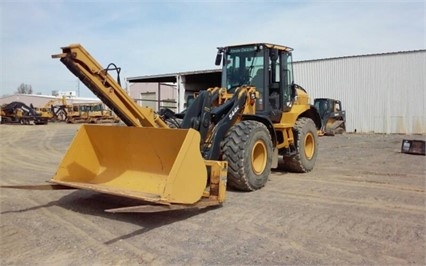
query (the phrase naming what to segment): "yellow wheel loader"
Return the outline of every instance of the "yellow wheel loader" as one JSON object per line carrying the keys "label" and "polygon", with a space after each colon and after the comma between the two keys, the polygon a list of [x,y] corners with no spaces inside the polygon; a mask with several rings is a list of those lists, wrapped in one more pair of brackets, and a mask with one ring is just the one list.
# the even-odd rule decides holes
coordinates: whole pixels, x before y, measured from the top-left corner
{"label": "yellow wheel loader", "polygon": [[[293,82],[291,47],[262,43],[217,48],[216,65],[223,65],[222,86],[201,91],[191,104],[184,112],[176,114],[169,110],[163,110],[157,114],[151,109],[138,106],[120,86],[120,69],[112,63],[105,69],[79,44],[62,47],[62,53],[51,57],[57,58],[114,112],[128,126],[83,125],[77,133],[51,182],[55,184],[51,188],[70,188],[86,189],[145,201],[150,204],[107,210],[113,212],[147,212],[186,208],[201,208],[220,204],[224,201],[227,183],[235,189],[246,191],[253,191],[264,186],[273,167],[277,167],[279,158],[287,169],[296,172],[307,172],[313,169],[317,155],[317,130],[322,126],[317,110],[309,104],[307,92]],[[117,71],[117,81],[110,76],[109,71]]]}

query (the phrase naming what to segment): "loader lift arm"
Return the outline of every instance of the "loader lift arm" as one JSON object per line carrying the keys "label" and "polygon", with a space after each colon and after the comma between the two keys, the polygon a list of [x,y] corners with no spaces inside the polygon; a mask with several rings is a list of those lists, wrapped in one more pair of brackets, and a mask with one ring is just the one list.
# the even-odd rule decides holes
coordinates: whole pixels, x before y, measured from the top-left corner
{"label": "loader lift arm", "polygon": [[[229,129],[234,125],[249,115],[254,113],[254,109],[250,110],[254,106],[256,95],[256,89],[252,86],[243,86],[236,89],[233,94],[229,94],[226,89],[216,87],[201,91],[187,110],[180,127],[184,129],[192,128],[200,132],[201,139],[200,148],[202,155],[205,160],[220,160],[221,152],[221,143]],[[271,131],[271,138],[275,141],[274,131]],[[221,104],[218,102],[224,102]]]}
{"label": "loader lift arm", "polygon": [[127,126],[142,127],[157,127],[166,128],[169,126],[151,109],[138,106],[120,85],[108,73],[109,68],[103,69],[101,65],[79,44],[73,44],[62,48],[62,54],[52,55],[52,58],[59,58],[62,63],[77,77],[119,117]]}

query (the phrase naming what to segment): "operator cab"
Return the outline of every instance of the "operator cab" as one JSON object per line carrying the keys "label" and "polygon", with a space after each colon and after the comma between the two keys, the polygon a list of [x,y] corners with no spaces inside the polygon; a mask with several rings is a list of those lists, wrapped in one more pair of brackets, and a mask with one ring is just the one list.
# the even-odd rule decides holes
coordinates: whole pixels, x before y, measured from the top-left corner
{"label": "operator cab", "polygon": [[257,44],[251,44],[218,48],[218,54],[216,60],[216,65],[220,65],[222,60],[222,87],[227,88],[230,93],[234,92],[236,88],[246,85],[255,86],[261,95],[256,102],[256,114],[268,116],[274,122],[279,122],[281,118],[282,113],[290,110],[293,104],[296,93],[293,76],[292,61],[292,48],[273,44],[259,43]]}

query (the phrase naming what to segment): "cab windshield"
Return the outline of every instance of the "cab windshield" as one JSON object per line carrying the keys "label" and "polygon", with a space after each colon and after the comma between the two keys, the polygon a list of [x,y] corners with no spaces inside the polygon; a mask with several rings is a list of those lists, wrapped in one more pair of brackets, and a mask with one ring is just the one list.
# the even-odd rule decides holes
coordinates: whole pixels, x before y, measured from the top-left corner
{"label": "cab windshield", "polygon": [[234,89],[243,85],[252,85],[258,88],[262,86],[264,78],[263,70],[264,60],[264,51],[259,49],[255,46],[248,47],[232,47],[226,52],[226,56],[224,70],[226,74],[225,80],[225,84],[226,88],[232,92]]}

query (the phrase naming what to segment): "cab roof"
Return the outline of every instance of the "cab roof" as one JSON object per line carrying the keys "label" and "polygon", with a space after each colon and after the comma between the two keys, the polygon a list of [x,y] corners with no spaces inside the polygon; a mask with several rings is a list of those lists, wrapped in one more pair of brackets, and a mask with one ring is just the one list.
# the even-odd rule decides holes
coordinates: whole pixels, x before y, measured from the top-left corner
{"label": "cab roof", "polygon": [[239,47],[254,46],[258,46],[262,45],[265,46],[270,49],[275,49],[282,50],[288,52],[294,51],[293,50],[293,48],[282,45],[273,44],[267,43],[249,43],[245,44],[233,45],[222,47],[218,47],[218,49],[222,50],[222,49]]}

